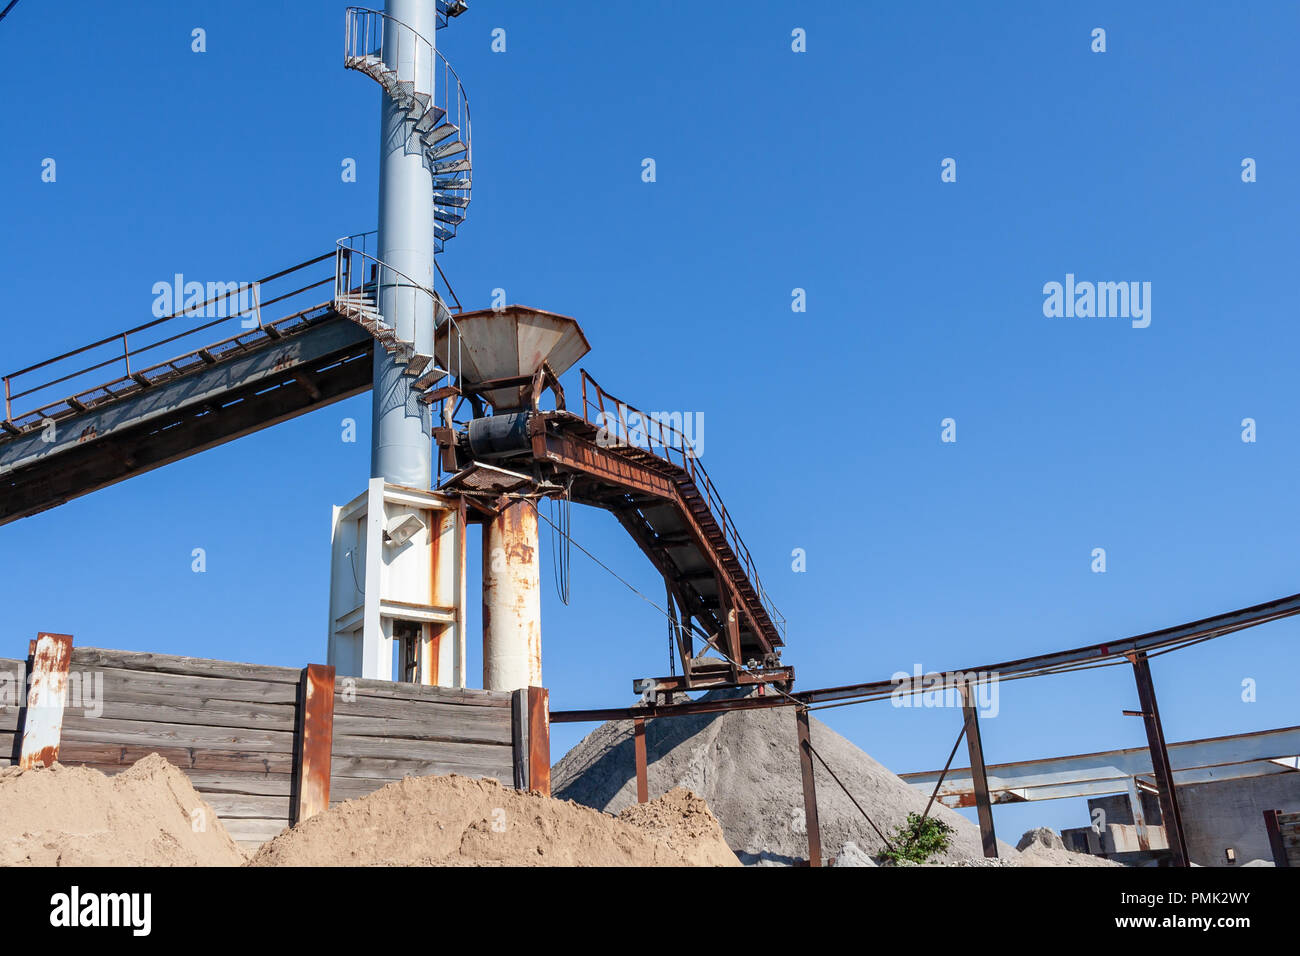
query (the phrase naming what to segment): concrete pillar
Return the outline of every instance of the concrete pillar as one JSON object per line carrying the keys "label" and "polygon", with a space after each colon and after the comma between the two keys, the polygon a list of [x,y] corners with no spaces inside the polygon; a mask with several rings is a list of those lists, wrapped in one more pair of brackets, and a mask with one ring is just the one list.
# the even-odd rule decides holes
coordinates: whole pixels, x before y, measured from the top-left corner
{"label": "concrete pillar", "polygon": [[514,690],[529,686],[541,686],[540,581],[537,514],[531,503],[520,501],[509,505],[497,516],[483,525],[483,688],[491,690]]}
{"label": "concrete pillar", "polygon": [[[432,354],[434,323],[433,299],[411,283],[433,288],[434,222],[432,179],[412,124],[391,96],[381,90],[382,112],[380,135],[378,258],[408,279],[387,271],[381,278],[379,308],[386,321],[395,327],[400,338],[414,343],[418,353]],[[432,449],[428,406],[420,402],[412,387],[413,376],[403,374],[405,366],[377,344],[374,350],[372,415],[373,425],[371,476],[404,486],[428,489],[432,478]],[[386,21],[383,58],[403,78],[415,76],[416,91],[433,94],[433,48],[436,26],[436,0],[387,0],[384,11],[410,29]],[[412,30],[429,42],[427,46],[413,35]]]}

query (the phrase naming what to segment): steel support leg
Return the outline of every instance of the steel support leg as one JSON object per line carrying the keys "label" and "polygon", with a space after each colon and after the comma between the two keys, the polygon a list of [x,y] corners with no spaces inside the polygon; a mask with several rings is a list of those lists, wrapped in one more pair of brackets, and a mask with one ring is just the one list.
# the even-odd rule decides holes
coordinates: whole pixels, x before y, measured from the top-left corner
{"label": "steel support leg", "polygon": [[808,710],[804,707],[798,707],[796,711],[798,745],[803,789],[803,795],[808,844],[809,867],[818,867],[822,866],[821,838],[814,775],[813,757],[810,747],[810,730]]}
{"label": "steel support leg", "polygon": [[639,717],[634,719],[634,742],[636,773],[637,797],[638,803],[648,803],[648,789],[647,758],[645,734],[645,719]]}
{"label": "steel support leg", "polygon": [[972,687],[964,682],[961,686],[966,739],[968,746],[971,774],[974,787],[984,856],[988,858],[998,858],[997,844],[979,726],[977,709],[974,705]]}
{"label": "steel support leg", "polygon": [[1164,827],[1175,866],[1184,867],[1189,865],[1188,853],[1170,765],[1148,660],[1145,652],[1138,652],[1129,656],[1134,668],[1141,710],[1145,725],[1151,759],[1158,789]]}

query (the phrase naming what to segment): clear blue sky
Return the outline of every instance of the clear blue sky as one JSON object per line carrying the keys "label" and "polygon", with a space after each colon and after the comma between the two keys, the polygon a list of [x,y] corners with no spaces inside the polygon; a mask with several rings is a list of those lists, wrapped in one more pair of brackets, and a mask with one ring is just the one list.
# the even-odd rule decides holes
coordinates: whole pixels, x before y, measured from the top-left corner
{"label": "clear blue sky", "polygon": [[[787,656],[804,688],[1008,659],[1140,632],[1300,591],[1294,476],[1300,461],[1294,262],[1297,245],[1296,4],[532,3],[476,3],[438,41],[465,81],[474,114],[474,205],[441,262],[468,308],[486,306],[496,286],[511,300],[577,316],[594,346],[584,365],[613,391],[644,407],[705,413],[705,459],[790,625]],[[12,370],[150,318],[152,284],[179,272],[208,279],[255,278],[331,249],[335,237],[375,227],[378,89],[340,64],[344,3],[240,1],[109,3],[21,1],[0,28],[6,62],[0,118],[0,276],[6,296],[0,366]],[[38,629],[73,633],[82,644],[301,666],[324,659],[330,510],[364,488],[369,441],[340,442],[340,419],[370,420],[368,394],[0,529],[4,654],[18,656]],[[668,656],[663,617],[575,551],[571,607],[559,604],[544,566],[544,674],[556,708],[628,703],[631,678],[665,672]],[[1171,741],[1294,724],[1297,622],[1282,622],[1159,659],[1153,668]],[[1118,669],[1007,684],[983,736],[991,762],[1141,745],[1131,674]],[[898,772],[940,766],[959,727],[957,712],[870,705],[824,712],[828,722]],[[1044,317],[1042,286],[1065,278],[1152,282],[1152,323]],[[663,593],[651,567],[608,514],[576,510],[574,536],[653,597]],[[1036,824],[1086,825],[1080,801],[998,809],[1004,837]],[[556,756],[587,728],[556,727]],[[343,158],[358,159],[359,182],[340,182]],[[208,551],[208,573],[191,573],[192,548]],[[1090,52],[1092,28],[1107,29],[1107,53]],[[190,52],[192,28],[207,30],[207,53]],[[957,183],[939,181],[944,157],[957,159]],[[957,420],[958,442],[940,443],[943,418]],[[1241,182],[1242,158],[1257,160],[1258,182]],[[1258,421],[1258,442],[1240,441],[1244,417]],[[1258,681],[1258,702],[1241,702],[1242,679]],[[57,160],[57,183],[40,181],[43,158]],[[807,30],[807,53],[791,52],[792,29]],[[807,313],[791,312],[792,289],[807,290]],[[1095,547],[1107,549],[1107,573],[1090,571]],[[643,158],[656,159],[657,183],[641,181]],[[807,572],[791,571],[792,549],[806,549]],[[506,29],[507,52],[489,49],[496,27]]]}

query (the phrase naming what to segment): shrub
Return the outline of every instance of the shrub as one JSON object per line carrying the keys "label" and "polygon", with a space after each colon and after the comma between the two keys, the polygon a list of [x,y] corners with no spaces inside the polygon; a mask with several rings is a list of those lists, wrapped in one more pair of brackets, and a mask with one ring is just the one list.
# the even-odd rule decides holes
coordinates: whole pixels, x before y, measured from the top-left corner
{"label": "shrub", "polygon": [[897,827],[892,836],[893,849],[887,849],[882,855],[896,864],[905,862],[917,864],[926,862],[949,847],[954,828],[950,825],[933,817],[924,817],[912,811],[908,816],[906,824]]}

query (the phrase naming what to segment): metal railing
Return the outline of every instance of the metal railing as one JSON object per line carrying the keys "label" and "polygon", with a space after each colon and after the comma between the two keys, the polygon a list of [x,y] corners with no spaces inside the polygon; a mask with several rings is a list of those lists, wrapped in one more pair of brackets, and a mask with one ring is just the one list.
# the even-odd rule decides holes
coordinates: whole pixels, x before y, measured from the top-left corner
{"label": "metal railing", "polygon": [[[4,412],[2,438],[84,410],[171,379],[269,338],[277,338],[307,325],[331,311],[330,303],[323,300],[332,279],[323,269],[312,269],[332,257],[330,252],[252,282],[181,283],[179,289],[164,281],[150,287],[156,315],[162,286],[177,308],[165,315],[3,376]],[[272,305],[283,317],[267,321],[263,315]]]}
{"label": "metal railing", "polygon": [[[373,71],[392,72],[398,84],[410,83],[412,95],[419,95],[426,109],[431,106],[440,109],[444,116],[437,125],[448,122],[458,129],[456,136],[438,145],[457,140],[465,144],[464,159],[471,160],[472,146],[471,119],[467,94],[458,74],[432,43],[407,24],[380,11],[354,6],[347,8],[345,20],[345,66],[367,72],[383,85],[383,79]],[[468,196],[469,189],[443,190]],[[369,57],[378,61],[367,68]]]}
{"label": "metal railing", "polygon": [[[787,621],[775,607],[762,584],[751,556],[713,483],[699,459],[699,454],[685,434],[665,420],[668,416],[645,413],[605,391],[585,369],[581,369],[583,418],[588,424],[604,430],[610,444],[634,447],[651,452],[686,471],[700,492],[757,595],[761,605],[784,642]],[[629,421],[634,414],[637,420],[630,426]]]}
{"label": "metal railing", "polygon": [[[413,331],[419,316],[426,310],[432,314],[434,332],[445,324],[450,326],[447,355],[434,355],[435,362],[456,379],[460,377],[461,364],[460,331],[441,294],[417,281],[378,258],[378,239],[376,230],[337,239],[334,290],[335,310],[345,314],[354,310],[361,300],[369,300],[371,307],[381,314],[384,323],[378,331],[388,331],[400,338],[402,327],[410,327],[412,337],[400,339],[413,346]],[[445,277],[439,267],[437,274],[446,283]],[[455,298],[448,285],[448,294]]]}

